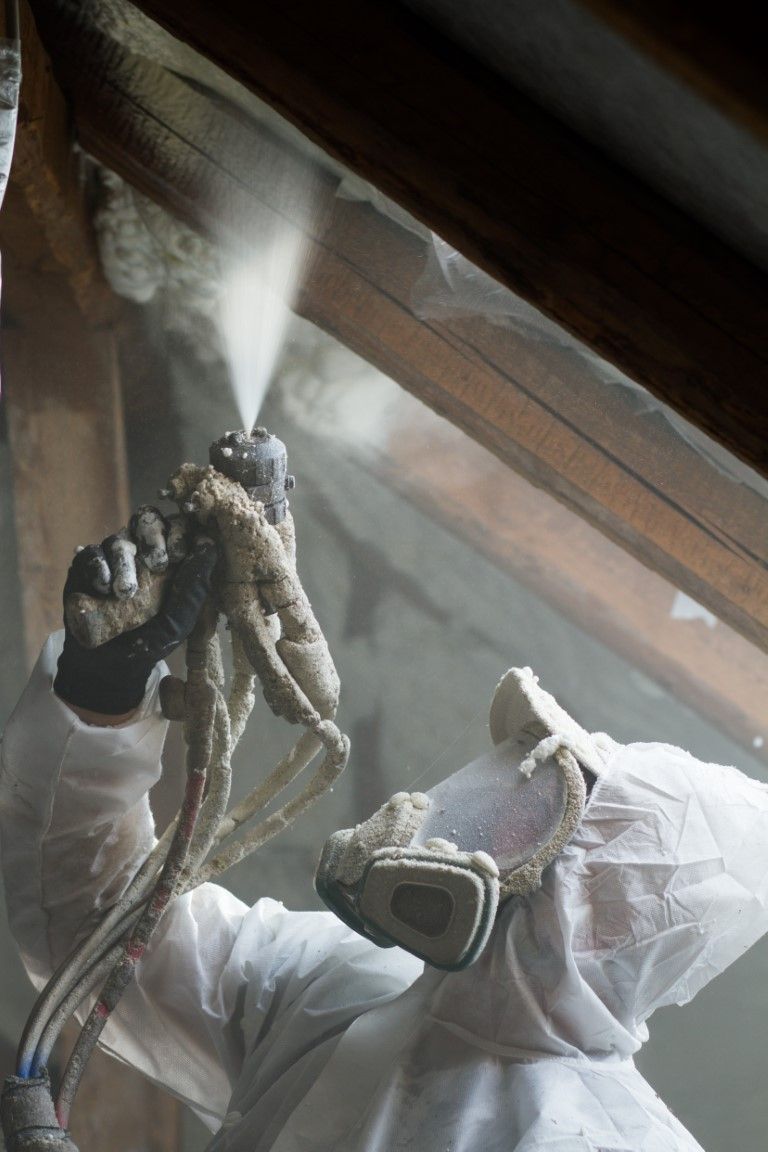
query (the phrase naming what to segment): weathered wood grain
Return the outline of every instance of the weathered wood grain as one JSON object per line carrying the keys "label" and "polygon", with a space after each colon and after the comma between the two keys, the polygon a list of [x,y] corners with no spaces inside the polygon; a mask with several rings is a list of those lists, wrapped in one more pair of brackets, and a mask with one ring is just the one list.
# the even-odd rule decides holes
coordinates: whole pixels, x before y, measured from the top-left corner
{"label": "weathered wood grain", "polygon": [[310,0],[279,0],[255,6],[242,0],[223,0],[213,7],[199,0],[141,0],[139,7],[258,94],[338,159],[372,182],[476,262],[747,461],[768,475],[768,372],[765,317],[768,294],[767,278],[540,110],[487,73],[400,6],[387,2],[343,0],[320,6]]}

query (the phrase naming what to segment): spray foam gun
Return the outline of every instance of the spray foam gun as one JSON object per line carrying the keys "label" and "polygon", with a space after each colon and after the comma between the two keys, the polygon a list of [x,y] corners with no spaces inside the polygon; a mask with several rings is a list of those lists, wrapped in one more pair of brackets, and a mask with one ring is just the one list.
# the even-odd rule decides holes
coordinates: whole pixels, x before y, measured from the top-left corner
{"label": "spray foam gun", "polygon": [[[340,684],[325,640],[296,573],[294,525],[284,497],[294,478],[286,475],[285,445],[259,426],[251,433],[231,432],[210,446],[210,466],[183,465],[160,494],[179,504],[182,527],[215,536],[224,561],[215,573],[212,591],[186,646],[186,683],[171,676],[161,681],[160,696],[165,715],[183,721],[187,755],[187,783],[181,809],[121,898],[96,928],[64,961],[41,994],[28,1021],[18,1051],[17,1076],[7,1079],[2,1100],[2,1124],[8,1152],[78,1152],[66,1132],[71,1105],[88,1059],[109,1016],[127,986],[161,916],[174,897],[216,877],[280,832],[330,787],[346,766],[350,743],[334,723]],[[293,748],[246,798],[227,811],[231,779],[231,757],[253,707],[256,675],[272,711],[306,729]],[[144,568],[131,598],[71,596],[65,606],[68,625],[82,645],[93,648],[150,619],[160,609],[167,575]],[[84,1000],[101,988],[67,1063],[54,1108],[46,1065],[64,1025]],[[235,840],[232,835],[266,808],[325,749],[318,770],[294,797]],[[232,642],[233,672],[227,698],[217,625],[220,612],[227,618]]]}

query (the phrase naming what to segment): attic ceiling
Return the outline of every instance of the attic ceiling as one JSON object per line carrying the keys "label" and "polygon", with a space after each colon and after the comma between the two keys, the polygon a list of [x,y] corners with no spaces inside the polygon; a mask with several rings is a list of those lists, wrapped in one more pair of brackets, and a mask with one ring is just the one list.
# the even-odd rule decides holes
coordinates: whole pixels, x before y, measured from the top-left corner
{"label": "attic ceiling", "polygon": [[[222,245],[241,252],[285,225],[304,232],[311,258],[295,310],[349,347],[659,573],[759,645],[768,645],[768,539],[761,484],[733,484],[734,471],[674,433],[631,383],[641,384],[768,475],[768,277],[754,264],[597,147],[487,67],[478,58],[396,5],[368,0],[362,24],[358,0],[337,0],[322,9],[306,0],[260,5],[142,0],[141,10],[119,0],[31,0],[34,17],[69,107],[81,147],[168,212]],[[455,268],[457,248],[511,290],[507,291],[465,264],[486,302],[489,290],[502,296],[502,315],[487,314],[484,303],[451,310],[423,292],[431,255],[446,253]],[[566,339],[553,338],[554,325],[535,327],[521,297],[561,324]],[[45,135],[41,109],[31,105],[20,131]],[[446,238],[447,248],[424,242],[431,228]],[[304,187],[312,186],[312,218],[303,211]],[[386,212],[374,212],[360,197],[377,200]],[[547,47],[547,26],[540,24],[540,52]],[[28,84],[36,82],[35,61],[28,61]],[[37,77],[48,74],[41,49]]]}
{"label": "attic ceiling", "polygon": [[[579,3],[572,0],[477,0],[469,5],[460,0],[406,0],[407,6],[485,66],[494,71],[610,157],[761,267],[768,268],[768,148],[765,141],[734,120]],[[173,36],[127,0],[57,0],[54,6],[101,30],[132,53],[153,61],[231,102],[327,169],[345,176],[346,170],[238,81],[189,46]]]}
{"label": "attic ceiling", "polygon": [[[768,269],[768,147],[764,140],[727,116],[694,89],[663,68],[579,3],[571,0],[477,0],[469,5],[459,0],[406,0],[407,6],[484,65],[493,70],[612,159],[760,266]],[[329,171],[350,179],[351,173],[223,69],[174,36],[126,0],[55,0],[54,9],[100,31],[131,53],[159,64],[238,108]],[[48,43],[55,59],[55,45]]]}
{"label": "attic ceiling", "polygon": [[569,127],[761,267],[768,268],[768,147],[765,139],[755,135],[598,18],[582,4],[568,0],[472,0],[407,0],[408,6],[485,65],[501,75]]}

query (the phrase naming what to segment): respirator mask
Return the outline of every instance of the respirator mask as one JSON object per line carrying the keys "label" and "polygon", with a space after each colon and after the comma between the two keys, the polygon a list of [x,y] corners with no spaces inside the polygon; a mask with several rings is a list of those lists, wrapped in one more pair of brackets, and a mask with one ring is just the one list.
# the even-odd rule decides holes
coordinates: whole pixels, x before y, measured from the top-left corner
{"label": "respirator mask", "polygon": [[540,886],[542,873],[571,839],[582,818],[587,799],[587,780],[601,774],[606,758],[606,737],[591,738],[540,688],[530,669],[511,669],[498,686],[491,707],[490,728],[495,747],[427,792],[398,792],[364,824],[334,833],[325,844],[315,878],[316,890],[328,907],[353,929],[382,947],[400,946],[436,968],[451,970],[466,968],[480,955],[491,933],[499,905],[511,897],[530,894]]}

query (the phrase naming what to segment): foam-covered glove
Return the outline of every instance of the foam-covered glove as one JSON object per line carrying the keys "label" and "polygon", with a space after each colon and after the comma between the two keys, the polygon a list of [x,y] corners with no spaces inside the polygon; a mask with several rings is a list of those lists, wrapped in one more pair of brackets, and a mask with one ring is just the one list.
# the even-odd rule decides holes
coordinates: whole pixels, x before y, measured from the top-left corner
{"label": "foam-covered glove", "polygon": [[104,597],[114,595],[127,600],[137,592],[137,564],[159,573],[179,559],[178,567],[169,577],[161,609],[151,620],[95,648],[84,648],[75,638],[65,623],[65,641],[53,687],[57,695],[72,706],[105,715],[122,716],[136,709],[145,694],[147,681],[155,665],[189,637],[207,596],[217,556],[216,545],[208,538],[199,538],[187,553],[177,522],[168,521],[155,509],[144,507],[132,518],[129,530],[80,550],[75,556],[64,587],[64,601],[73,593],[81,592]]}

